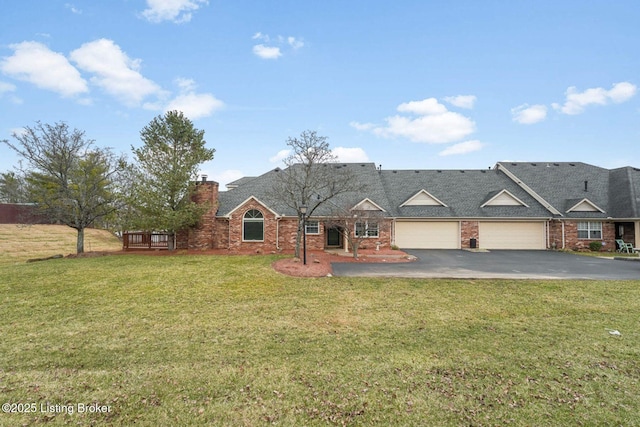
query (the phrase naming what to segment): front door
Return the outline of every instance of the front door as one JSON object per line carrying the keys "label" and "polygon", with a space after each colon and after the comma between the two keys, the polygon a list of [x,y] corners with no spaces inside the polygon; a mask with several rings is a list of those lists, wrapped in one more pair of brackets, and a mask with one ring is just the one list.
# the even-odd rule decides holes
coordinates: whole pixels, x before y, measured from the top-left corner
{"label": "front door", "polygon": [[326,246],[329,247],[338,248],[342,247],[342,229],[338,227],[331,227],[327,228],[326,237]]}

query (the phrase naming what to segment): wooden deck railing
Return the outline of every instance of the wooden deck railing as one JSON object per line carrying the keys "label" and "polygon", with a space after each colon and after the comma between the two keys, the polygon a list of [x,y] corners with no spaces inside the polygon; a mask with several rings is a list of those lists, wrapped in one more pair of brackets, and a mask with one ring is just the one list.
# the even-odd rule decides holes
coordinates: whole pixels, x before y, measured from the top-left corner
{"label": "wooden deck railing", "polygon": [[168,249],[168,234],[164,233],[134,232],[125,232],[123,235],[123,249]]}

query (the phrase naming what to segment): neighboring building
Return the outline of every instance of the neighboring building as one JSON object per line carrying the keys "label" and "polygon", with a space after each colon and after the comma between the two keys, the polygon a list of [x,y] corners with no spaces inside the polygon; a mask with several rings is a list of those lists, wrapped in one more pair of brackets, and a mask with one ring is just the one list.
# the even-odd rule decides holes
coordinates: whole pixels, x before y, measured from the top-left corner
{"label": "neighboring building", "polygon": [[[489,249],[587,249],[591,241],[603,242],[603,250],[615,250],[615,239],[621,239],[637,248],[640,241],[640,169],[628,167],[610,170],[582,163],[549,163],[499,162],[490,170],[380,170],[372,163],[327,164],[322,167],[347,168],[354,179],[367,186],[363,192],[344,194],[319,208],[307,222],[307,247],[311,249],[347,248],[344,229],[331,220],[339,208],[377,211],[380,224],[369,221],[357,225],[354,230],[366,239],[364,246],[440,249],[457,249],[475,247]],[[268,196],[281,169],[275,169],[260,176],[243,178],[228,185],[229,191],[219,192],[217,183],[208,181],[198,183],[197,199],[211,201],[216,208],[204,216],[199,227],[180,234],[178,248],[205,249],[228,249],[233,252],[243,251],[268,252],[291,251],[294,247],[298,220],[295,211]]]}
{"label": "neighboring building", "polygon": [[49,221],[39,213],[35,204],[23,203],[0,203],[0,224],[48,224],[52,222]]}

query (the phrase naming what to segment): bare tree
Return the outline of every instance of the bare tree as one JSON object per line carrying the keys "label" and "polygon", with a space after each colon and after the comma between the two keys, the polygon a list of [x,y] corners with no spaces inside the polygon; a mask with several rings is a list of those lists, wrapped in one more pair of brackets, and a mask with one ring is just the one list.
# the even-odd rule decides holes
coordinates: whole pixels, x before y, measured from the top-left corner
{"label": "bare tree", "polygon": [[85,138],[85,133],[76,129],[71,131],[66,123],[61,122],[51,125],[38,122],[35,127],[26,127],[22,133],[13,133],[16,144],[3,141],[28,163],[20,172],[25,177],[29,199],[37,204],[40,211],[48,220],[62,223],[77,230],[77,253],[84,252],[84,229],[113,214],[117,210],[118,190],[118,176],[125,166],[124,158],[115,156],[110,150],[94,146],[94,141]]}
{"label": "bare tree", "polygon": [[332,168],[327,165],[337,162],[337,158],[331,151],[326,137],[320,136],[314,131],[307,130],[302,132],[298,138],[288,138],[286,143],[290,148],[290,154],[284,161],[286,168],[278,173],[274,186],[269,192],[269,197],[276,199],[297,213],[298,221],[298,227],[296,239],[295,256],[300,257],[300,245],[302,233],[302,216],[301,206],[307,206],[307,217],[311,217],[318,208],[338,196],[350,192],[361,191],[365,188],[354,179],[353,175],[347,168]]}

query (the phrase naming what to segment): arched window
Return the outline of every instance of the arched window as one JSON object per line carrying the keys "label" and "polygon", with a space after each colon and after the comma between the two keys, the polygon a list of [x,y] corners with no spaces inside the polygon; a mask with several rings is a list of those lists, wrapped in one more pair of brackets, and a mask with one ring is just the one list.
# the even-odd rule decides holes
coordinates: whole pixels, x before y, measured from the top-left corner
{"label": "arched window", "polygon": [[255,209],[251,209],[244,214],[243,221],[243,241],[264,241],[264,219],[263,215],[260,211]]}

